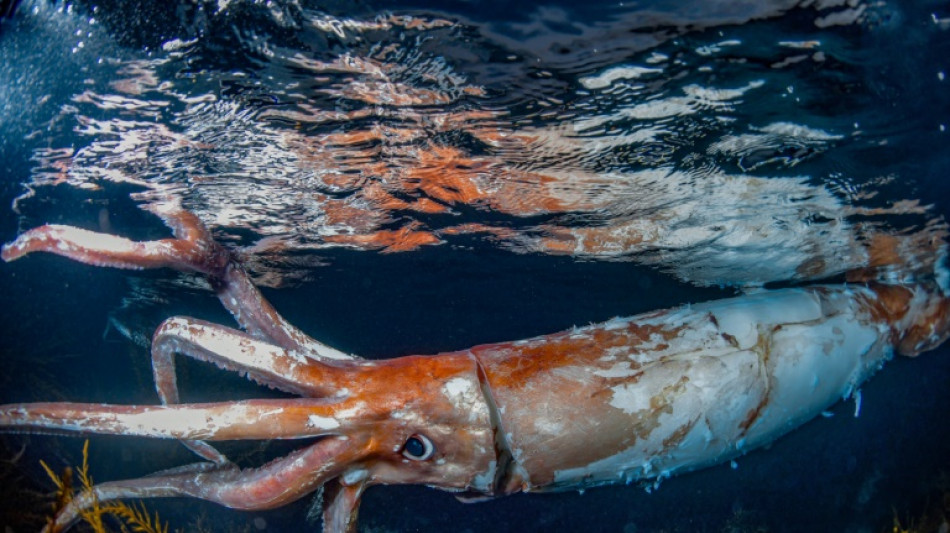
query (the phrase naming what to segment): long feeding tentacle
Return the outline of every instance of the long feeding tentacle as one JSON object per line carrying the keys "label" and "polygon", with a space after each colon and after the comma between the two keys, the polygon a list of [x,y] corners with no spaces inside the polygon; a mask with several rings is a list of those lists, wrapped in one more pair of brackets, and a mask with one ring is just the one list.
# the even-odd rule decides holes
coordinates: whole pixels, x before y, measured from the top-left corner
{"label": "long feeding tentacle", "polygon": [[0,256],[7,263],[33,252],[41,251],[63,256],[86,264],[127,269],[171,268],[179,271],[200,273],[207,276],[222,303],[248,333],[260,339],[268,341],[316,360],[353,360],[357,358],[318,342],[290,324],[265,300],[242,267],[231,260],[229,252],[213,240],[207,230],[196,216],[179,208],[166,208],[159,210],[153,209],[173,231],[177,238],[138,242],[124,238],[69,226],[47,225],[27,231],[11,243],[3,246]]}
{"label": "long feeding tentacle", "polygon": [[221,251],[205,249],[193,242],[176,239],[165,239],[154,241],[136,242],[125,238],[64,225],[44,225],[21,234],[16,240],[2,247],[2,260],[9,262],[33,252],[41,251],[63,256],[89,265],[129,269],[173,268],[185,272],[196,272],[211,275],[226,264],[227,258]]}

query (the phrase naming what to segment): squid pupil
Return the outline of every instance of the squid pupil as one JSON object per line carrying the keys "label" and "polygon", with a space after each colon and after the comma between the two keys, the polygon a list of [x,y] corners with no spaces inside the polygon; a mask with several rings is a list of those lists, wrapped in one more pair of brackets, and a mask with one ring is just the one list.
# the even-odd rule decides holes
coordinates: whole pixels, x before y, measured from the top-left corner
{"label": "squid pupil", "polygon": [[421,440],[421,439],[415,436],[411,436],[406,442],[404,448],[406,452],[413,457],[422,457],[425,453],[426,449],[425,445]]}

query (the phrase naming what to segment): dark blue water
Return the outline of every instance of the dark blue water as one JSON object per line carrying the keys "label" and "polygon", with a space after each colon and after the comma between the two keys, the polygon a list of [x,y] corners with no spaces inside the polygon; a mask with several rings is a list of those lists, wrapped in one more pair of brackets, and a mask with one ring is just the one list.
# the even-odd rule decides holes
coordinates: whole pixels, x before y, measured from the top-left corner
{"label": "dark blue water", "polygon": [[[665,307],[729,296],[748,288],[841,279],[845,272],[867,266],[867,244],[885,236],[905,243],[902,262],[882,268],[880,276],[927,277],[935,257],[918,243],[942,235],[950,203],[948,132],[950,124],[950,9],[938,2],[733,3],[729,2],[380,2],[58,3],[25,1],[14,18],[0,24],[0,238],[6,243],[20,231],[46,222],[67,223],[142,239],[165,237],[168,231],[141,207],[170,196],[200,215],[220,240],[241,254],[268,297],[290,321],[331,346],[373,358],[459,349],[481,343],[517,339]],[[908,520],[950,489],[950,350],[946,346],[913,360],[896,359],[863,388],[860,417],[850,401],[738,462],[668,479],[655,491],[627,485],[552,495],[519,495],[466,506],[448,494],[417,487],[375,487],[365,496],[359,517],[364,531],[889,531],[894,512]],[[0,402],[56,400],[157,404],[143,340],[167,316],[182,314],[233,324],[211,293],[176,273],[103,270],[44,255],[0,266]],[[149,501],[174,530],[295,531],[307,526],[308,499],[276,511],[241,513],[190,500]],[[98,481],[134,477],[194,460],[178,443],[94,436],[91,442],[91,472]],[[0,479],[10,489],[50,489],[38,461],[57,467],[80,463],[81,438],[9,435],[3,437],[4,454],[16,460]],[[216,370],[184,362],[181,378],[184,400],[215,400],[271,394]],[[227,448],[230,455],[251,466],[288,448],[267,444]],[[32,509],[8,496],[1,519],[20,532]],[[647,219],[653,221],[646,243],[624,241],[617,235]],[[381,236],[402,231],[432,238],[427,245],[383,241]],[[590,233],[621,243],[614,248],[582,244]],[[408,173],[422,167],[450,181]]]}

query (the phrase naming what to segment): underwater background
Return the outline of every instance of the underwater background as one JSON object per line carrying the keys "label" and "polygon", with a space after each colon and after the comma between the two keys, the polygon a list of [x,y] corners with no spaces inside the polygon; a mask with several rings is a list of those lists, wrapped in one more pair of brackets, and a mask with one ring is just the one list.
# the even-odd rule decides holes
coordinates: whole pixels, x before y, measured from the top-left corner
{"label": "underwater background", "polygon": [[[166,237],[169,231],[143,208],[166,197],[177,198],[243,259],[271,302],[289,321],[330,346],[372,358],[434,353],[550,333],[570,327],[770,287],[845,279],[846,273],[869,268],[888,281],[931,276],[936,256],[925,244],[944,238],[950,205],[950,5],[939,2],[833,0],[753,2],[663,1],[629,2],[309,2],[301,1],[59,2],[25,0],[0,31],[0,240],[43,223],[66,223],[141,239]],[[861,389],[860,408],[849,399],[767,447],[725,464],[662,481],[546,495],[517,495],[472,505],[423,487],[377,487],[367,492],[360,510],[360,531],[890,531],[895,516],[926,531],[950,494],[950,345],[911,359],[896,358]],[[92,267],[40,254],[0,267],[0,403],[58,400],[157,404],[145,345],[161,320],[179,313],[231,325],[232,320],[200,280],[165,271],[130,272]],[[0,435],[0,523],[10,531],[35,531],[48,507],[34,494],[53,490],[38,460],[57,470],[82,462],[82,437]],[[239,512],[188,499],[146,501],[175,531],[295,531],[320,528],[307,499],[270,512]],[[194,461],[176,442],[91,436],[89,463],[95,481],[134,477]],[[277,394],[205,365],[182,360],[181,387],[184,401],[209,401]],[[294,448],[286,443],[225,445],[224,451],[249,466]],[[872,257],[875,242],[901,250],[900,260]]]}

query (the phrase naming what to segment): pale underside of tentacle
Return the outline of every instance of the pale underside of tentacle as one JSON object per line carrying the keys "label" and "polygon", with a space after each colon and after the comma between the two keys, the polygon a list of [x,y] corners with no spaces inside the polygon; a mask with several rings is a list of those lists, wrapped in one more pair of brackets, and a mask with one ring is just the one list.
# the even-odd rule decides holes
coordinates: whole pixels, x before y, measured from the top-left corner
{"label": "pale underside of tentacle", "polygon": [[295,439],[343,434],[348,426],[359,423],[337,415],[351,408],[355,401],[300,398],[284,399],[258,399],[226,402],[167,405],[123,405],[58,402],[3,405],[0,411],[0,427],[33,432],[69,432],[179,439],[224,440],[254,440]]}

